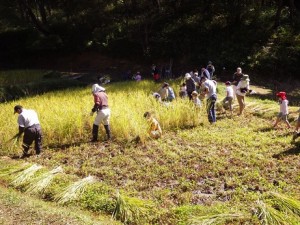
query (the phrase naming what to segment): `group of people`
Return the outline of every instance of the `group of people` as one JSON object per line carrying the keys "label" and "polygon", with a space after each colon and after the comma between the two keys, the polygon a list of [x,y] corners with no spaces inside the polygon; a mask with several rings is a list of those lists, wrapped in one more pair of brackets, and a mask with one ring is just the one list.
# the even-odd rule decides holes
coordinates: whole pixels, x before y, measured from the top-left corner
{"label": "group of people", "polygon": [[[204,68],[199,78],[197,69],[184,75],[185,82],[180,86],[179,96],[182,98],[188,98],[194,103],[196,107],[201,107],[202,104],[200,99],[206,98],[206,107],[209,122],[213,124],[216,120],[215,106],[217,99],[217,82],[211,79],[212,75],[210,71]],[[19,132],[15,137],[19,139],[24,132],[22,147],[23,152],[20,158],[24,158],[29,156],[28,152],[32,143],[35,142],[35,147],[36,155],[40,155],[42,151],[42,131],[37,114],[34,110],[24,108],[20,105],[16,105],[13,112],[19,114],[18,118]],[[108,103],[108,97],[105,88],[97,84],[92,84],[92,90],[94,105],[90,114],[92,116],[96,113],[92,129],[92,142],[98,142],[98,132],[100,124],[103,124],[107,136],[107,140],[111,139],[110,120],[111,112]],[[225,82],[226,88],[226,97],[221,101],[224,109],[233,111],[232,104],[236,98],[240,106],[238,115],[242,114],[245,107],[245,95],[251,91],[249,85],[250,80],[248,75],[242,73],[242,70],[239,66],[234,74],[232,82],[228,81]],[[289,129],[291,126],[288,120],[288,102],[285,91],[277,93],[280,109],[274,127],[276,127],[280,121],[284,121]],[[162,130],[159,123],[150,112],[145,112],[144,116],[148,122],[149,126],[148,132],[150,137],[154,139],[160,138],[162,135]],[[166,102],[172,102],[175,98],[175,93],[168,83],[164,82],[160,90],[152,95],[159,101]],[[300,135],[300,110],[293,138],[294,142]]]}

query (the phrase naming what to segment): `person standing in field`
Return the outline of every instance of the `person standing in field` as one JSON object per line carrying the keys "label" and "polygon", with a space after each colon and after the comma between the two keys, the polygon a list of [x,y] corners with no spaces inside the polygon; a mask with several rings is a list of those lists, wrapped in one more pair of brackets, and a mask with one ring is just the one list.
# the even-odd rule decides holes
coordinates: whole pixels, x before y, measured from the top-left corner
{"label": "person standing in field", "polygon": [[111,137],[111,134],[109,122],[111,112],[108,105],[108,97],[106,93],[105,92],[105,88],[102,87],[95,83],[92,87],[92,92],[94,99],[94,106],[91,111],[91,116],[96,112],[97,114],[94,121],[93,125],[92,134],[92,140],[90,141],[94,142],[98,141],[98,135],[99,125],[101,122],[104,126],[108,141]]}
{"label": "person standing in field", "polygon": [[21,106],[22,105],[16,105],[14,108],[14,113],[18,113],[19,114],[17,122],[18,122],[19,127],[19,131],[15,138],[19,139],[24,132],[22,147],[23,149],[23,154],[19,157],[22,158],[29,157],[28,151],[29,151],[30,146],[34,141],[35,143],[35,147],[36,155],[40,155],[42,150],[42,131],[38,117],[37,113],[33,110],[31,109],[26,109]]}
{"label": "person standing in field", "polygon": [[203,88],[203,93],[204,97],[206,95],[207,100],[206,104],[206,108],[208,116],[208,119],[211,124],[215,123],[216,121],[215,104],[217,100],[217,97],[216,84],[214,81],[210,80],[205,76],[202,76],[200,82]]}
{"label": "person standing in field", "polygon": [[284,92],[279,92],[275,95],[278,97],[280,108],[280,110],[277,116],[277,118],[273,126],[275,128],[281,120],[284,121],[288,128],[291,128],[291,126],[288,120],[288,113],[289,115],[288,106],[288,101],[286,97],[286,93]]}
{"label": "person standing in field", "polygon": [[299,130],[300,126],[300,108],[297,112],[299,112],[299,113],[295,129],[293,136],[293,140],[294,142],[297,138],[298,137],[300,136]]}
{"label": "person standing in field", "polygon": [[191,95],[193,91],[196,91],[196,87],[194,79],[191,77],[190,73],[186,73],[185,76],[186,84],[186,88],[187,94],[190,100],[192,99],[192,95]]}
{"label": "person standing in field", "polygon": [[199,99],[197,91],[193,91],[192,94],[192,100],[196,108],[200,108],[201,106],[201,100]]}
{"label": "person standing in field", "polygon": [[231,82],[233,86],[232,85],[233,89],[234,92],[232,93],[234,94],[233,96],[233,100],[235,100],[236,96],[236,94],[237,86],[239,82],[243,76],[242,70],[241,67],[239,67],[235,70],[237,71],[233,74],[233,81]]}
{"label": "person standing in field", "polygon": [[215,71],[215,67],[213,65],[211,61],[208,61],[208,66],[207,64],[206,71],[207,69],[210,74],[211,79],[213,79],[213,75]]}
{"label": "person standing in field", "polygon": [[144,114],[144,118],[146,118],[148,122],[149,125],[148,132],[151,138],[156,139],[160,138],[162,135],[162,130],[157,120],[152,116],[150,112],[145,112]]}
{"label": "person standing in field", "polygon": [[245,74],[246,75],[243,75],[238,84],[236,87],[236,97],[238,101],[239,107],[239,111],[238,115],[242,115],[245,108],[245,97],[248,91],[250,91],[250,86],[249,82],[250,82],[249,76]]}
{"label": "person standing in field", "polygon": [[233,110],[232,108],[233,94],[233,89],[231,85],[231,83],[232,82],[228,81],[226,83],[225,81],[226,89],[226,96],[222,101],[223,108],[226,110],[229,109],[232,115]]}

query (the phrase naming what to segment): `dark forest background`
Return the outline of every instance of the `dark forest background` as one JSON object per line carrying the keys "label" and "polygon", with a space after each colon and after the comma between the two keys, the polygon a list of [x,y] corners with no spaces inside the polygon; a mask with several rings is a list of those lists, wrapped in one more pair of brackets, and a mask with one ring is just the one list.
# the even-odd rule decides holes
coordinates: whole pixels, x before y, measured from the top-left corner
{"label": "dark forest background", "polygon": [[39,68],[38,59],[45,57],[51,66],[51,57],[88,52],[98,53],[112,58],[125,59],[139,63],[166,62],[172,61],[176,65],[201,66],[211,60],[219,71],[225,68],[233,72],[238,65],[255,74],[272,77],[278,79],[299,78],[300,64],[300,1],[296,0],[190,0],[0,0],[0,65],[2,69],[21,68]]}

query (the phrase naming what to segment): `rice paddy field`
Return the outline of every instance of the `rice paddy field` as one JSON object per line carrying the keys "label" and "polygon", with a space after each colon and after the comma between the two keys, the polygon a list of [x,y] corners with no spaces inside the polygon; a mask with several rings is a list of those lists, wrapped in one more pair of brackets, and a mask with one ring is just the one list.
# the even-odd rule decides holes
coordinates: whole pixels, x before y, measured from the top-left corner
{"label": "rice paddy field", "polygon": [[[90,143],[93,118],[89,114],[93,105],[93,98],[91,94],[91,85],[49,92],[33,96],[29,96],[0,104],[0,182],[1,186],[18,190],[24,195],[48,201],[60,206],[72,207],[110,216],[111,223],[115,221],[125,224],[248,224],[300,224],[300,138],[295,143],[291,142],[299,107],[291,105],[289,119],[293,128],[289,129],[282,122],[277,129],[271,128],[280,107],[274,99],[261,100],[260,95],[270,94],[265,88],[251,87],[259,94],[246,96],[246,109],[244,115],[237,117],[238,107],[235,102],[233,116],[223,113],[218,103],[217,110],[217,124],[209,124],[204,106],[200,109],[196,108],[186,99],[178,99],[166,107],[155,101],[151,94],[159,89],[160,85],[146,80],[138,83],[129,81],[112,83],[105,86],[112,114],[111,119],[112,141],[105,141],[105,133],[102,127],[99,132],[100,142]],[[35,109],[38,113],[44,135],[43,154],[39,157],[32,156],[26,159],[16,159],[21,153],[21,143],[11,139],[18,132],[17,115],[13,115],[13,106],[19,103],[26,108]],[[148,137],[146,120],[142,117],[145,111],[150,111],[159,121],[163,130],[162,139],[153,140]],[[218,100],[225,98],[225,88],[221,81],[218,85]],[[168,81],[177,94],[182,79]]]}

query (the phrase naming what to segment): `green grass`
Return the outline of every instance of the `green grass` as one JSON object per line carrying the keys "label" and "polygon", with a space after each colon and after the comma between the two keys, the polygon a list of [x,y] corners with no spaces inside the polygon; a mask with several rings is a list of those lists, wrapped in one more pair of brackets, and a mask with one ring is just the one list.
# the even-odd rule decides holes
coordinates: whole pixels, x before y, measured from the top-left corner
{"label": "green grass", "polygon": [[[0,116],[6,120],[0,121],[1,155],[15,155],[19,151],[3,144],[17,132],[16,117],[12,113],[14,104],[21,104],[25,107],[36,109],[40,117],[45,139],[45,150],[40,158],[31,157],[25,160],[31,164],[37,163],[50,170],[61,165],[65,173],[55,177],[42,196],[48,200],[54,200],[57,195],[79,180],[90,175],[96,177],[97,182],[86,188],[79,198],[71,204],[97,212],[104,212],[111,216],[115,212],[114,217],[128,224],[200,224],[206,222],[216,221],[222,224],[258,224],[262,221],[252,210],[258,211],[258,201],[264,193],[276,192],[280,194],[284,193],[289,200],[290,211],[283,202],[275,204],[270,196],[262,201],[266,204],[259,206],[260,212],[267,212],[266,217],[274,214],[278,221],[283,216],[288,224],[298,224],[293,222],[299,220],[299,215],[297,210],[300,193],[299,181],[300,157],[299,142],[294,145],[290,143],[293,129],[287,130],[284,124],[280,124],[278,129],[271,128],[280,107],[275,101],[246,97],[246,115],[229,117],[219,111],[216,125],[208,124],[205,109],[195,110],[187,100],[180,100],[173,102],[171,107],[163,107],[152,99],[151,92],[158,89],[159,85],[146,81],[139,83],[131,82],[110,84],[106,87],[112,112],[111,123],[114,140],[108,143],[87,143],[91,136],[91,126],[94,119],[88,115],[93,105],[93,99],[90,92],[90,87],[53,92],[0,105]],[[146,111],[152,111],[163,127],[163,138],[156,140],[149,140],[146,131],[146,122],[142,115]],[[0,179],[11,181],[9,174],[16,174],[17,167],[13,162],[11,169],[0,164]],[[297,107],[290,107],[290,120],[294,127]],[[224,86],[219,84],[219,101],[224,97]],[[144,142],[138,143],[131,142],[138,134]],[[172,85],[175,91],[179,81],[173,81]],[[101,126],[100,137],[105,136]],[[120,190],[121,195],[116,196],[116,190]],[[238,108],[235,104],[235,115]]]}

